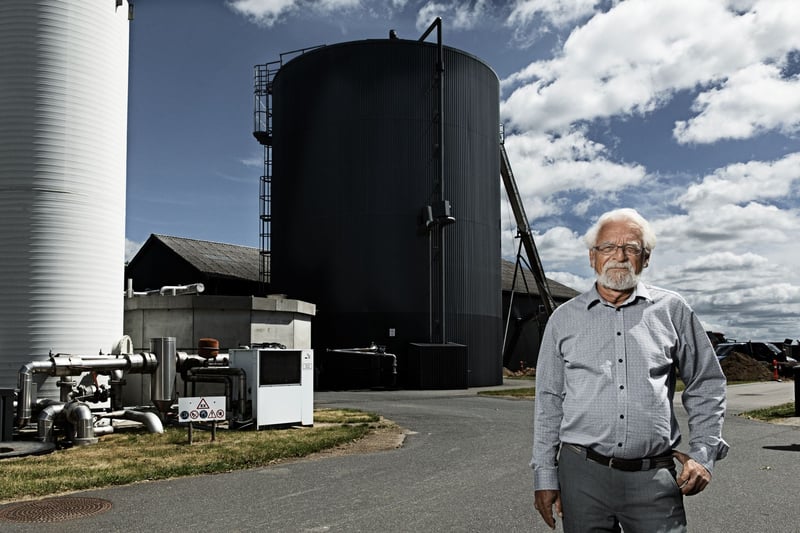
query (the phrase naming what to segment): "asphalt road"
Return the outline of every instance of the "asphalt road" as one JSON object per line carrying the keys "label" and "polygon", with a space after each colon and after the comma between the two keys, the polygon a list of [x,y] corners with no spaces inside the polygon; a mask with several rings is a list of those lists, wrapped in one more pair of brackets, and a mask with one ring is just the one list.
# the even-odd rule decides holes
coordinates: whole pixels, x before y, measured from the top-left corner
{"label": "asphalt road", "polygon": [[[299,461],[240,472],[139,484],[76,494],[113,501],[112,509],[95,516],[68,521],[35,524],[0,522],[2,532],[31,531],[221,532],[246,531],[291,532],[550,532],[531,507],[532,487],[529,467],[533,402],[478,396],[476,388],[462,391],[322,392],[315,395],[318,406],[347,406],[378,412],[413,432],[401,448],[385,452]],[[730,387],[725,436],[732,448],[728,458],[718,463],[711,486],[702,494],[686,499],[691,532],[800,532],[798,492],[800,485],[800,427],[751,421],[733,414],[753,408],[793,401],[793,383],[769,383]]]}

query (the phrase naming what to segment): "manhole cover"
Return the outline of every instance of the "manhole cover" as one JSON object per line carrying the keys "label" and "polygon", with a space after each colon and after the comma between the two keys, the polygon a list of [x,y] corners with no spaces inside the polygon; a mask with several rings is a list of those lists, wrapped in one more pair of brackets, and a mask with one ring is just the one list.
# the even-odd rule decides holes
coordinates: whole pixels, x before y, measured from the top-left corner
{"label": "manhole cover", "polygon": [[112,502],[103,499],[79,497],[60,497],[8,505],[0,509],[0,520],[31,523],[57,522],[87,517],[105,512],[112,507]]}

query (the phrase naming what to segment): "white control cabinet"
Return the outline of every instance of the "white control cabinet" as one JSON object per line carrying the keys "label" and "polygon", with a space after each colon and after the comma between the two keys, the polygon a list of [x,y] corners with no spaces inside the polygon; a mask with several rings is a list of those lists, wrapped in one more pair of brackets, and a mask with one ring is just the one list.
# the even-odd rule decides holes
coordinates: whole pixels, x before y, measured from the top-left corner
{"label": "white control cabinet", "polygon": [[252,405],[252,413],[257,429],[268,426],[285,425],[313,426],[313,391],[314,375],[313,350],[309,349],[234,349],[229,351],[229,366],[244,369],[247,379],[247,396]]}

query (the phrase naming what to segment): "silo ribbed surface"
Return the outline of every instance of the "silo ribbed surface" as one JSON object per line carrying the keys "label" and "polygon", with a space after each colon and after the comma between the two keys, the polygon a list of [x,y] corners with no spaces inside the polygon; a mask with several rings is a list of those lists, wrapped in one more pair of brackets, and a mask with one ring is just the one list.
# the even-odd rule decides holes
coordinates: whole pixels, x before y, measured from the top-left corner
{"label": "silo ribbed surface", "polygon": [[[315,349],[364,346],[373,341],[394,353],[404,353],[410,344],[429,340],[432,293],[428,234],[422,229],[421,209],[438,201],[435,184],[438,169],[436,116],[438,96],[435,80],[437,47],[434,43],[391,39],[352,42],[317,48],[283,64],[273,81],[272,290],[317,303],[318,312],[311,330]],[[444,198],[450,201],[457,222],[445,228],[446,341],[468,346],[470,386],[497,384],[502,381],[500,255],[499,83],[496,74],[484,62],[462,51],[444,46]]]}
{"label": "silo ribbed surface", "polygon": [[[18,369],[28,361],[46,359],[49,352],[83,354],[107,353],[122,334],[123,308],[121,300],[124,272],[124,242],[129,28],[127,0],[117,7],[115,0],[70,1],[4,0],[0,5],[0,204],[0,387],[16,387]],[[57,396],[52,377],[40,389],[39,397]]]}

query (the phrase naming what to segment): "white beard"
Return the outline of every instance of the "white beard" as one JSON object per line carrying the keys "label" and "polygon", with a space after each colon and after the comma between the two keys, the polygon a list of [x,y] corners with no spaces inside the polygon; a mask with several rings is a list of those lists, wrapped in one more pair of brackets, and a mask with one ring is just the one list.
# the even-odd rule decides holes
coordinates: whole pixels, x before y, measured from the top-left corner
{"label": "white beard", "polygon": [[[612,290],[623,291],[632,289],[638,284],[640,275],[635,272],[633,266],[630,262],[618,262],[610,260],[604,264],[602,271],[597,278],[597,282],[602,286]],[[609,268],[625,268],[625,272],[618,272],[610,273]]]}

